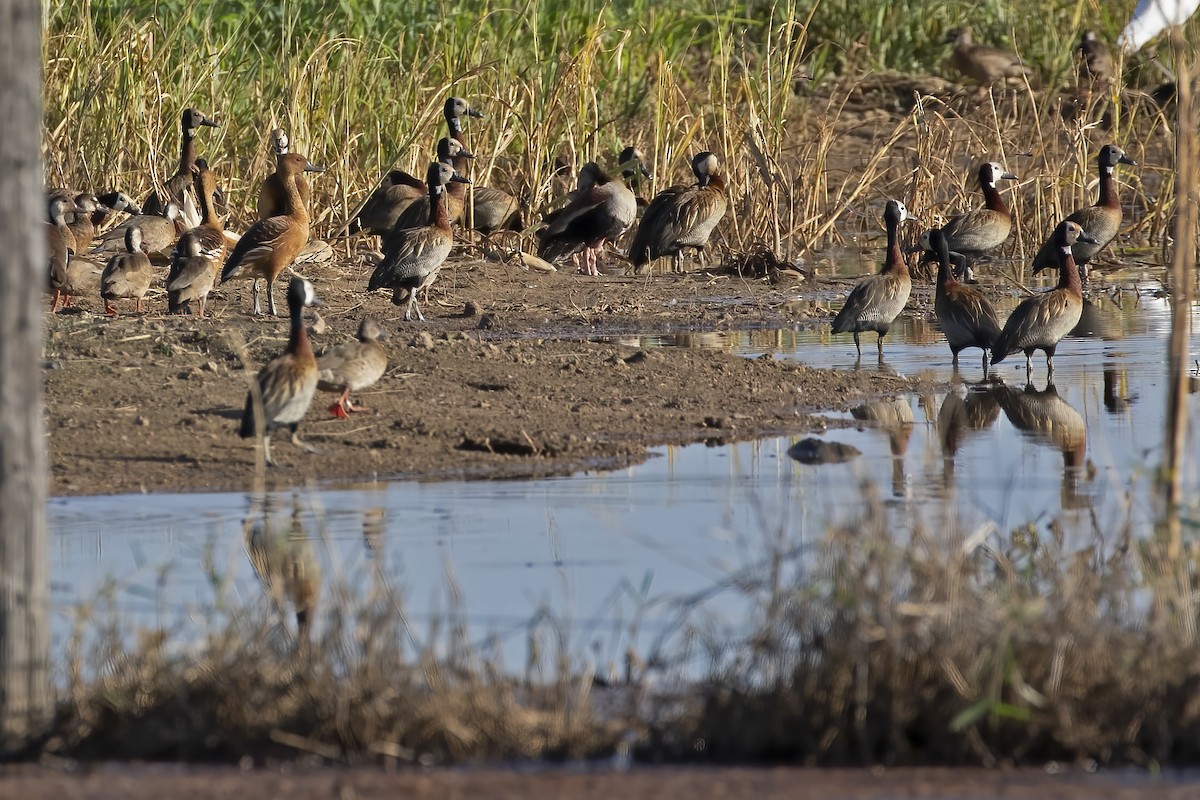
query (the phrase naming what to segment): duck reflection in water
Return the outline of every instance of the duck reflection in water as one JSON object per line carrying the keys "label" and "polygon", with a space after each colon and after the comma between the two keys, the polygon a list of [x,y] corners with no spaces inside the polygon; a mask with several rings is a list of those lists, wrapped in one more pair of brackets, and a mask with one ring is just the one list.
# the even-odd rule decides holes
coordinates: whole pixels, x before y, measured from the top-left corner
{"label": "duck reflection in water", "polygon": [[243,525],[245,548],[252,567],[272,605],[284,621],[290,607],[297,622],[297,641],[302,644],[307,642],[321,587],[321,570],[303,523],[299,496],[293,497],[291,518],[282,519],[275,515],[273,499],[269,494],[263,499],[254,501]]}
{"label": "duck reflection in water", "polygon": [[874,399],[851,409],[851,414],[855,419],[875,423],[874,427],[887,433],[892,457],[892,492],[894,497],[904,497],[907,492],[904,458],[915,423],[913,411],[908,399],[904,397],[891,397]]}
{"label": "duck reflection in water", "polygon": [[969,389],[963,382],[954,385],[945,397],[937,414],[936,423],[943,456],[943,480],[947,488],[953,486],[956,454],[969,434],[986,430],[992,427],[1000,416],[1000,405],[996,391],[1003,391],[1003,387],[999,390],[990,387],[982,389]]}
{"label": "duck reflection in water", "polygon": [[1081,473],[1086,479],[1086,424],[1079,412],[1059,396],[1054,384],[1048,383],[1045,389],[1038,391],[1031,381],[1022,389],[1011,387],[1001,387],[997,389],[1000,405],[1009,421],[1014,427],[1034,440],[1057,448],[1063,455],[1062,508],[1073,509],[1090,507],[1092,498],[1080,492]]}

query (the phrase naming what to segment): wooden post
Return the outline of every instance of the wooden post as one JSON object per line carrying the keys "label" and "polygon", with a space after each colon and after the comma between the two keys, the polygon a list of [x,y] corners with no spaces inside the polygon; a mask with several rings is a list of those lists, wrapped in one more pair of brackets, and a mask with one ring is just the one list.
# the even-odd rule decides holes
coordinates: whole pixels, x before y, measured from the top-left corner
{"label": "wooden post", "polygon": [[43,735],[52,719],[53,700],[49,662],[49,602],[45,508],[47,466],[42,411],[41,356],[44,294],[48,284],[45,223],[46,209],[40,154],[41,104],[40,0],[0,0],[0,155],[0,175],[5,176],[0,198],[0,467],[0,754],[17,754]]}

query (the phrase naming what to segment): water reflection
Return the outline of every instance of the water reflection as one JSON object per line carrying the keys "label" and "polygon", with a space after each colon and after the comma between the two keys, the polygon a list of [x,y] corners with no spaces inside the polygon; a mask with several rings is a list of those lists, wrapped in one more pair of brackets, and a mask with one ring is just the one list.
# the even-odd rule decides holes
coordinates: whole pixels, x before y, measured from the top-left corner
{"label": "water reflection", "polygon": [[1082,414],[1060,397],[1054,384],[1048,383],[1044,390],[1039,390],[1030,382],[1022,389],[1002,387],[997,390],[999,403],[1006,417],[1013,426],[1036,441],[1042,442],[1058,449],[1063,457],[1061,500],[1063,509],[1075,509],[1089,507],[1092,499],[1078,491],[1086,451],[1087,427]]}
{"label": "water reflection", "polygon": [[245,550],[252,568],[268,598],[282,619],[291,611],[297,623],[297,638],[302,641],[307,639],[321,589],[322,572],[304,524],[300,497],[297,493],[292,498],[290,514],[283,516],[276,507],[280,501],[277,495],[256,496],[251,502],[249,511],[243,522]]}
{"label": "water reflection", "polygon": [[985,431],[993,426],[999,418],[1000,406],[997,389],[990,386],[973,389],[959,382],[947,393],[937,413],[936,424],[943,457],[943,484],[948,488],[953,487],[955,457],[966,438],[972,433]]}
{"label": "water reflection", "polygon": [[890,397],[870,400],[851,409],[851,415],[858,420],[874,422],[877,428],[887,433],[892,464],[892,495],[897,498],[906,496],[907,490],[904,458],[915,423],[915,418],[909,399],[902,397]]}

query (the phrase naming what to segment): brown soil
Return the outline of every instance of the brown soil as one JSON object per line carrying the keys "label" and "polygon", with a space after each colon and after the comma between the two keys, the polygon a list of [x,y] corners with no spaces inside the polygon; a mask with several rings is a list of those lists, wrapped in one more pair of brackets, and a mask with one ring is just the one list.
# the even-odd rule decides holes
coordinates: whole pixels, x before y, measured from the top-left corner
{"label": "brown soil", "polygon": [[1085,798],[1103,800],[1122,798],[1192,798],[1196,785],[1137,774],[1071,773],[1056,775],[1034,770],[1006,771],[962,769],[824,770],[785,768],[768,769],[648,768],[628,772],[545,770],[447,770],[388,772],[377,769],[300,769],[244,771],[230,767],[130,766],[111,764],[68,775],[33,766],[0,770],[0,796],[33,800],[140,798],[278,797],[359,800],[370,798],[575,798],[579,800],[620,797],[641,798],[845,798],[849,800],[891,800],[895,798]]}
{"label": "brown soil", "polygon": [[[671,443],[737,440],[822,427],[810,411],[846,408],[865,395],[912,390],[910,380],[875,372],[824,371],[770,359],[748,359],[714,349],[646,349],[619,337],[633,333],[825,324],[829,312],[795,309],[801,284],[707,274],[586,277],[568,272],[536,273],[498,262],[475,260],[449,264],[425,309],[428,322],[405,323],[387,295],[364,293],[367,268],[306,267],[324,303],[325,332],[313,334],[315,350],[348,340],[364,313],[377,316],[389,332],[390,372],[357,399],[373,410],[335,421],[326,410],[335,396],[319,392],[301,432],[321,453],[302,453],[280,434],[272,442],[277,467],[267,471],[268,486],[392,476],[424,478],[540,476],[634,463],[647,457],[647,447]],[[251,375],[286,345],[286,319],[252,319],[247,282],[210,298],[211,319],[163,316],[161,296],[149,300],[147,316],[103,317],[99,297],[79,299],[80,312],[48,316],[45,382],[55,495],[184,490],[245,490],[255,478],[256,448],[235,434]]]}

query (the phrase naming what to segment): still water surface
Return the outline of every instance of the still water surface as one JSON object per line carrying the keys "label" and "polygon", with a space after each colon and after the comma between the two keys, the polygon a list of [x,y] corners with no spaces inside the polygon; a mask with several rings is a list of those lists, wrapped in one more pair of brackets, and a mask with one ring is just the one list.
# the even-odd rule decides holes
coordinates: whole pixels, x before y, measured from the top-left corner
{"label": "still water surface", "polygon": [[[629,469],[542,480],[495,482],[383,483],[279,495],[269,500],[283,521],[298,507],[325,575],[363,586],[376,568],[403,590],[410,618],[417,623],[444,615],[453,600],[478,635],[499,637],[508,656],[521,659],[531,620],[547,610],[564,623],[571,652],[591,652],[600,667],[617,662],[633,637],[640,648],[677,629],[691,598],[703,597],[706,624],[737,626],[750,601],[731,587],[741,575],[761,574],[771,549],[786,548],[804,563],[832,522],[852,519],[862,507],[864,484],[874,485],[902,531],[917,518],[939,531],[949,508],[970,531],[1002,530],[1029,522],[1044,530],[1056,520],[1068,531],[1068,546],[1115,545],[1126,520],[1142,528],[1153,515],[1147,478],[1161,457],[1168,310],[1165,300],[1127,295],[1120,303],[1103,299],[1087,325],[1091,334],[1064,341],[1057,357],[1053,388],[1048,388],[1044,360],[1036,357],[1033,386],[1026,390],[1023,357],[994,367],[992,383],[980,385],[981,365],[967,350],[952,391],[886,399],[845,414],[832,414],[824,438],[852,445],[863,455],[845,464],[808,466],[786,456],[795,439],[781,438],[717,447],[661,448],[649,462]],[[124,619],[184,632],[262,594],[243,547],[243,521],[253,504],[243,493],[55,498],[50,507],[57,640],[63,642],[76,607],[106,593]],[[887,338],[884,364],[876,363],[873,336],[864,337],[866,357],[857,365],[851,337],[830,338],[826,329],[663,335],[622,339],[646,347],[715,347],[750,356],[769,354],[827,368],[885,370],[951,382],[950,353],[931,323],[905,319]],[[1185,480],[1196,486],[1194,461]]]}

